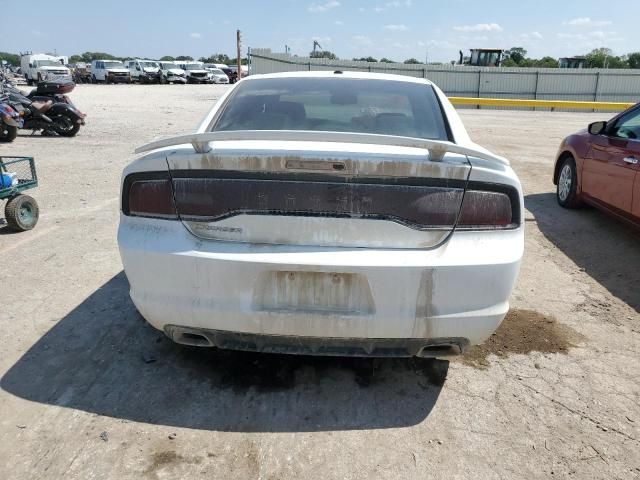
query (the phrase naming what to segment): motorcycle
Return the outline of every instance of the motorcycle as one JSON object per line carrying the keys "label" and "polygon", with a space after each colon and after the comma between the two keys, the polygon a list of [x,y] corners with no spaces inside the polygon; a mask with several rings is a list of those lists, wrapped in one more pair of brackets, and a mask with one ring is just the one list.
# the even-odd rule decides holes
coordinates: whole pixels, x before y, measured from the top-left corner
{"label": "motorcycle", "polygon": [[39,100],[33,101],[22,94],[7,90],[9,105],[14,109],[19,112],[23,119],[23,125],[21,128],[34,131],[41,130],[43,134],[57,134],[61,136],[70,137],[75,136],[84,122],[84,115],[72,106],[66,103],[58,102],[54,103],[51,99],[44,101]]}
{"label": "motorcycle", "polygon": [[18,129],[22,127],[24,123],[20,114],[7,103],[8,99],[5,95],[0,98],[0,142],[11,142],[16,138]]}
{"label": "motorcycle", "polygon": [[75,136],[85,121],[86,115],[76,107],[66,94],[72,91],[76,87],[74,82],[39,82],[36,88],[26,95],[1,74],[0,76],[0,90],[9,96],[11,104],[24,118],[23,129],[42,130],[44,134],[56,134],[69,137]]}

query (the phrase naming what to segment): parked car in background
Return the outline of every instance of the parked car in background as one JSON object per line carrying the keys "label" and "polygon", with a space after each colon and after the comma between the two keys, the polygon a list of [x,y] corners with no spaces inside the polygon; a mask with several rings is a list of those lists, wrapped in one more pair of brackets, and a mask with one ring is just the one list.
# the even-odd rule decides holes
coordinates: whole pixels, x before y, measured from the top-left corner
{"label": "parked car in background", "polygon": [[131,83],[131,76],[129,71],[120,60],[93,60],[91,65],[92,77],[92,82],[119,83]]}
{"label": "parked car in background", "polygon": [[160,61],[158,62],[160,70],[159,73],[160,79],[160,83],[180,83],[185,84],[187,81],[186,72],[175,63],[171,62]]}
{"label": "parked car in background", "polygon": [[209,76],[210,82],[216,84],[225,84],[229,83],[229,79],[227,75],[219,68],[212,67],[207,69]]}
{"label": "parked car in background", "polygon": [[176,64],[186,72],[187,83],[211,83],[208,72],[204,67],[202,62],[189,61],[185,62],[179,62]]}
{"label": "parked car in background", "polygon": [[471,142],[459,116],[443,92],[428,80],[396,75],[342,72],[290,72],[251,76],[229,89],[208,113],[195,133],[153,142],[137,150],[141,155],[124,169],[118,242],[134,305],[149,323],[180,344],[294,354],[438,357],[463,353],[470,344],[483,342],[496,329],[509,309],[509,297],[516,280],[524,248],[522,187],[508,161]]}
{"label": "parked car in background", "polygon": [[160,69],[158,62],[151,60],[132,59],[134,60],[129,60],[124,63],[125,67],[129,70],[132,80],[141,83],[160,83],[159,73]]}
{"label": "parked car in background", "polygon": [[634,225],[640,226],[640,103],[613,117],[611,120],[591,123],[586,129],[566,137],[562,142],[558,152],[554,170],[553,182],[557,185],[557,200],[560,205],[567,208],[575,208],[584,203],[594,206],[618,218]]}
{"label": "parked car in background", "polygon": [[235,75],[235,81],[237,81],[249,75],[249,70],[248,66],[244,65],[241,65],[241,71],[240,76],[238,76],[237,67],[236,65],[233,65],[229,67]]}
{"label": "parked car in background", "polygon": [[92,81],[91,72],[91,65],[83,62],[79,62],[69,66],[72,72],[73,80],[76,83],[89,83]]}
{"label": "parked car in background", "polygon": [[61,56],[55,56],[44,54],[28,54],[21,56],[21,66],[22,72],[29,85],[43,81],[68,81],[72,80],[71,71],[65,66],[67,57]]}
{"label": "parked car in background", "polygon": [[229,83],[234,84],[237,80],[237,72],[228,67],[224,68],[220,68],[227,76],[229,80]]}

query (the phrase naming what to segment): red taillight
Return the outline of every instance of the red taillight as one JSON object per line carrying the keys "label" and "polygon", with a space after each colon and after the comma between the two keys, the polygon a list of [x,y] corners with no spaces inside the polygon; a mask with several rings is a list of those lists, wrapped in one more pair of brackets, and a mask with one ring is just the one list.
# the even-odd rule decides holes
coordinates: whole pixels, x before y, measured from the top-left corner
{"label": "red taillight", "polygon": [[511,228],[516,226],[518,219],[514,217],[514,212],[510,197],[506,193],[486,191],[471,190],[467,190],[464,195],[463,203],[458,221],[458,228],[468,229],[479,228]]}
{"label": "red taillight", "polygon": [[149,180],[134,180],[127,183],[128,189],[125,193],[125,197],[123,203],[123,211],[126,215],[158,218],[167,219],[178,219],[174,204],[171,183],[170,179],[151,179]]}

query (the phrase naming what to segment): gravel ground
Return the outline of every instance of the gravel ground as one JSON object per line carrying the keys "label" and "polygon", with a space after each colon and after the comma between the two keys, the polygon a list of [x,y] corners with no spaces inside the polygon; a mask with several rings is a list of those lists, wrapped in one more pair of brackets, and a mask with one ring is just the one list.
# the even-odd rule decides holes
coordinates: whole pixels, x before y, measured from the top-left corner
{"label": "gravel ground", "polygon": [[172,344],[142,320],[131,304],[116,245],[120,175],[135,147],[153,138],[191,131],[227,86],[78,86],[70,96],[88,115],[87,124],[74,139],[21,135],[13,144],[0,146],[0,155],[35,155],[41,186],[32,192],[41,206],[41,220],[35,230],[15,235],[0,227],[0,323],[0,479],[87,479],[238,478],[291,479],[524,478],[628,479],[640,477],[640,269],[640,235],[595,210],[564,211],[555,204],[551,174],[555,151],[562,137],[607,114],[462,110],[463,119],[475,141],[510,159],[524,186],[527,228],[525,257],[519,281],[512,297],[512,310],[494,338],[465,357],[448,363],[410,360],[354,360],[272,356],[190,349]]}

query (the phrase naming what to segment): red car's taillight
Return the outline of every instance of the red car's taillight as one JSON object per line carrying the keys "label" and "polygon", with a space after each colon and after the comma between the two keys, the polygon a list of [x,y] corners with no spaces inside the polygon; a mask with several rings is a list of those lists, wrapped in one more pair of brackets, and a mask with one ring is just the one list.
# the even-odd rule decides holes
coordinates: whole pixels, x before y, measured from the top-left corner
{"label": "red car's taillight", "polygon": [[166,219],[170,219],[174,220],[178,218],[174,203],[170,178],[163,178],[137,179],[135,178],[124,183],[122,210],[127,215]]}
{"label": "red car's taillight", "polygon": [[[461,229],[490,229],[513,228],[519,224],[519,211],[518,204],[514,205],[508,193],[490,191],[468,190],[465,192],[457,227]],[[517,201],[517,197],[513,199]]]}

